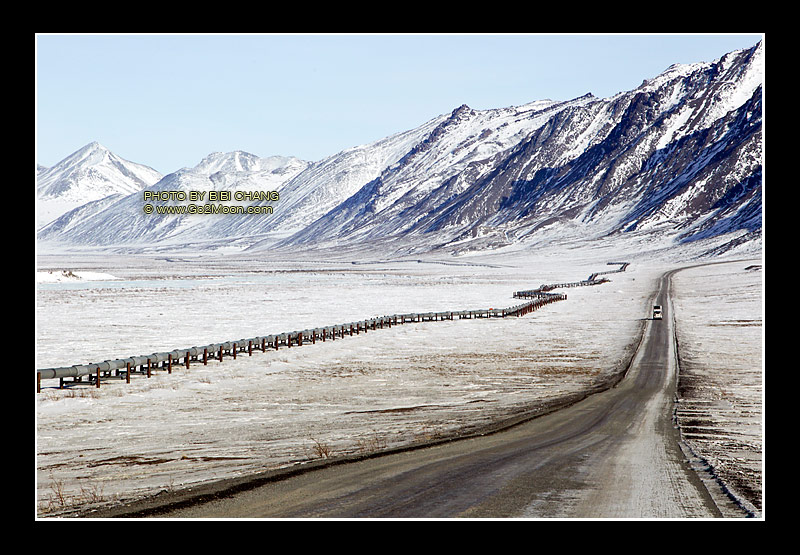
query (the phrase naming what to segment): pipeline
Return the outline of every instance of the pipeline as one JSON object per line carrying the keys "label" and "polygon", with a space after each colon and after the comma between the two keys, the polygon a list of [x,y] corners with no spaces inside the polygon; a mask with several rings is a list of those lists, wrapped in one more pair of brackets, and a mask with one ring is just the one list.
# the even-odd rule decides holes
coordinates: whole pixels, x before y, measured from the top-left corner
{"label": "pipeline", "polygon": [[[81,382],[85,376],[99,389],[101,379],[118,378],[130,383],[131,374],[145,375],[149,378],[154,370],[161,369],[171,373],[174,366],[183,365],[188,369],[193,362],[207,365],[209,360],[223,361],[226,356],[236,359],[238,353],[246,352],[250,357],[255,349],[264,352],[268,349],[277,350],[281,347],[289,348],[319,341],[335,340],[344,337],[413,322],[427,322],[463,319],[523,316],[550,303],[568,299],[566,294],[549,292],[556,288],[601,284],[608,279],[595,280],[594,275],[588,280],[566,284],[542,285],[539,289],[514,292],[513,297],[533,299],[518,305],[502,309],[490,308],[486,309],[398,314],[383,316],[336,325],[254,337],[143,355],[87,364],[62,367],[38,369],[36,373],[37,393],[41,392],[41,380],[59,379],[59,389],[65,386],[64,378],[72,378],[73,382]],[[623,272],[629,263],[623,265]]]}

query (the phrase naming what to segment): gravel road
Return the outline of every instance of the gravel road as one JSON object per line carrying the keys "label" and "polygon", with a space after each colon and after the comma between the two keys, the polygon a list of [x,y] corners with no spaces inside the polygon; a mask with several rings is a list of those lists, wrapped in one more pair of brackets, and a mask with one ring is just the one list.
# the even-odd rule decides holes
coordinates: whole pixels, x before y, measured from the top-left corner
{"label": "gravel road", "polygon": [[[331,464],[309,467],[289,477],[262,476],[223,484],[179,498],[159,510],[140,512],[136,516],[227,518],[439,518],[462,517],[489,518],[673,518],[730,516],[735,509],[692,469],[692,462],[681,448],[671,412],[676,386],[676,360],[669,284],[672,271],[663,275],[652,302],[664,306],[664,320],[646,320],[640,345],[624,378],[615,387],[588,397],[569,406],[491,434],[340,464]],[[115,515],[101,514],[95,516],[126,516],[120,509]]]}

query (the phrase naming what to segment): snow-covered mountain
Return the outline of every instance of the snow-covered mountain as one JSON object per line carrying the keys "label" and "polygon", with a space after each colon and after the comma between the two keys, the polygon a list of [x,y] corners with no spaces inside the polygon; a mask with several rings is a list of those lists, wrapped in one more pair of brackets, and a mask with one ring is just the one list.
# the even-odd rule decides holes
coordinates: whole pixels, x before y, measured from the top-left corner
{"label": "snow-covered mountain", "polygon": [[170,174],[151,186],[151,190],[277,190],[281,194],[270,215],[162,216],[142,214],[141,192],[64,216],[39,234],[40,239],[55,239],[78,245],[176,246],[192,243],[198,248],[228,241],[253,249],[380,244],[399,253],[444,248],[452,253],[522,242],[550,241],[566,236],[584,238],[655,233],[683,242],[724,235],[731,244],[761,237],[763,45],[733,52],[715,61],[673,66],[633,90],[602,99],[589,94],[564,102],[542,100],[515,107],[477,111],[465,105],[411,130],[347,150],[314,163],[279,157],[263,159],[244,153],[212,154],[195,167]]}
{"label": "snow-covered mountain", "polygon": [[112,203],[77,209],[64,215],[39,232],[37,238],[75,245],[148,247],[162,248],[166,242],[178,249],[184,245],[213,248],[220,244],[249,246],[266,238],[268,243],[302,229],[338,205],[379,174],[388,165],[394,163],[430,132],[436,124],[436,120],[413,130],[393,135],[370,144],[351,148],[312,164],[292,157],[259,158],[246,152],[212,153],[193,168],[184,168],[168,175],[147,189],[153,191],[278,191],[280,199],[274,202],[233,202],[224,204],[270,205],[274,212],[268,215],[192,214],[175,215],[143,214],[143,191],[117,199]]}
{"label": "snow-covered mountain", "polygon": [[[185,214],[162,215],[144,213],[143,208],[146,203],[144,196],[145,190],[152,193],[182,191],[188,195],[190,191],[209,192],[230,191],[270,191],[282,189],[285,182],[306,168],[308,163],[293,157],[276,156],[263,158],[241,151],[227,153],[211,153],[192,168],[183,168],[165,176],[152,185],[128,195],[117,195],[74,209],[44,227],[38,234],[39,239],[65,241],[71,244],[90,245],[153,245],[165,241],[181,241],[190,242],[223,239],[233,232],[226,224],[236,224],[239,218],[225,214],[209,215]],[[187,204],[179,202],[157,202],[162,205]]]}
{"label": "snow-covered mountain", "polygon": [[671,233],[682,242],[735,231],[742,235],[760,231],[761,225],[763,49],[761,43],[752,49],[733,52],[714,62],[672,66],[636,89],[603,100],[587,95],[564,103],[539,103],[512,109],[477,111],[464,106],[457,109],[397,165],[392,166],[323,218],[283,242],[286,246],[308,245],[328,241],[338,243],[384,241],[393,237],[423,249],[450,245],[455,250],[501,245],[541,235],[544,241],[568,232],[593,237],[638,230]]}
{"label": "snow-covered mountain", "polygon": [[117,194],[126,195],[136,192],[157,182],[162,176],[159,172],[147,166],[122,159],[97,142],[92,142],[68,156],[49,169],[37,164],[37,201],[36,228],[38,229],[65,213],[84,204]]}

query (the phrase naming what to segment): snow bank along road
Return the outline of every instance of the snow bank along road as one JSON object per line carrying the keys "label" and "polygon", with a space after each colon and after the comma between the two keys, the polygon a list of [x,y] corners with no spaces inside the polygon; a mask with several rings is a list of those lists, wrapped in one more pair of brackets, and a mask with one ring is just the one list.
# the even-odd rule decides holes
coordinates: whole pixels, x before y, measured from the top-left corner
{"label": "snow bank along road", "polygon": [[313,465],[287,476],[260,477],[217,484],[191,498],[153,510],[118,509],[116,514],[98,514],[94,516],[127,516],[144,516],[232,518],[307,517],[353,518],[542,517],[590,518],[671,518],[723,516],[725,499],[703,483],[682,451],[671,414],[676,381],[676,356],[669,286],[672,272],[662,275],[652,303],[664,306],[664,319],[647,321],[642,338],[624,378],[614,387],[566,407],[496,433],[339,464]]}

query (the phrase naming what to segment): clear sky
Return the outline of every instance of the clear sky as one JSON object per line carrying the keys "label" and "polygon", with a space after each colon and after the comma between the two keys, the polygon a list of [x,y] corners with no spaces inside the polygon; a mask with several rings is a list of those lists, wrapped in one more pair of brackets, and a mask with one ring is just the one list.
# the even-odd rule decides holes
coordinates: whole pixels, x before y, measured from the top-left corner
{"label": "clear sky", "polygon": [[607,35],[431,34],[283,35],[116,35],[44,34],[36,35],[36,162],[49,167],[94,140],[125,159],[147,165],[165,174],[195,165],[210,152],[241,150],[260,156],[289,155],[311,161],[412,128],[464,104],[476,109],[502,108],[544,99],[568,100],[589,92],[602,98],[633,89],[673,64],[711,61],[730,51],[754,46],[762,34]]}

